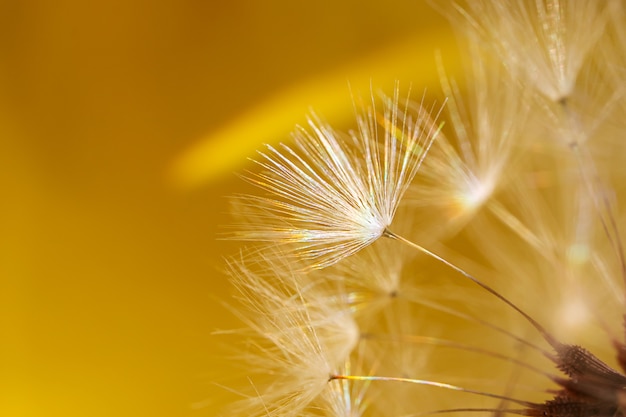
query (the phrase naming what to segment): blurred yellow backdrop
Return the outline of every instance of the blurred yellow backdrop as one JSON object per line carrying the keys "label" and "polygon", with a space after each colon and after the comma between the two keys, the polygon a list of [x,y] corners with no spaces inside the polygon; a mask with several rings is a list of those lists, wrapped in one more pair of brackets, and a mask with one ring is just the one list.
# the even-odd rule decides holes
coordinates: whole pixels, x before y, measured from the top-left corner
{"label": "blurred yellow backdrop", "polygon": [[[225,196],[242,188],[233,173],[242,167],[233,165],[261,141],[287,139],[287,132],[306,115],[300,110],[313,107],[328,120],[342,122],[352,113],[348,84],[389,88],[397,77],[420,95],[424,87],[436,88],[434,50],[449,47],[450,33],[443,18],[422,1],[395,0],[384,2],[351,0],[306,2],[236,0],[229,2],[191,0],[0,1],[0,272],[1,285],[0,352],[0,416],[212,416],[230,394],[215,384],[229,371],[215,349],[220,340],[210,333],[237,325],[217,300],[228,298],[229,286],[219,271],[222,256],[233,252],[234,246],[216,241],[215,234],[227,220]],[[201,170],[181,187],[180,175],[195,175],[198,164],[219,164],[218,152],[237,151],[219,171]],[[195,164],[188,173],[179,173],[184,163]],[[270,125],[259,122],[270,117]]]}

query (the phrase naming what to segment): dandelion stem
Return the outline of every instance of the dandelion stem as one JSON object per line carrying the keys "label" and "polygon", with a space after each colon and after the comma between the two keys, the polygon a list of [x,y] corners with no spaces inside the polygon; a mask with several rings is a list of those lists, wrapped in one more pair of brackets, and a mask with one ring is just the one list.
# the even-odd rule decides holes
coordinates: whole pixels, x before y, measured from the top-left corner
{"label": "dandelion stem", "polygon": [[364,339],[370,339],[381,340],[389,342],[403,343],[407,342],[414,343],[445,347],[477,353],[516,364],[524,368],[551,379],[553,376],[525,362],[506,355],[470,345],[432,337],[412,335],[395,335],[387,334],[365,333],[360,336]]}
{"label": "dandelion stem", "polygon": [[428,301],[421,299],[418,301],[409,300],[415,302],[417,302],[421,305],[468,321],[482,325],[499,333],[511,338],[517,342],[529,347],[543,354],[548,357],[550,357],[549,353],[540,347],[533,343],[516,335],[505,329],[487,321],[471,315],[462,313],[461,312],[434,302]]}
{"label": "dandelion stem", "polygon": [[484,412],[495,413],[492,415],[499,415],[496,413],[501,413],[521,415],[526,415],[529,413],[525,410],[521,409],[507,409],[485,408],[456,408],[452,409],[445,409],[423,412],[404,415],[401,417],[421,417],[430,415],[451,413],[468,412]]}
{"label": "dandelion stem", "polygon": [[489,286],[485,284],[464,270],[448,261],[440,256],[417,244],[387,229],[383,232],[383,236],[394,239],[403,243],[435,259],[454,270],[475,283],[505,303],[515,310],[527,320],[542,336],[552,347],[558,350],[562,345],[540,324],[520,308]]}
{"label": "dandelion stem", "polygon": [[527,407],[534,407],[533,403],[500,395],[481,391],[468,389],[450,384],[427,380],[416,379],[400,377],[378,376],[352,375],[332,375],[328,381],[337,380],[366,381],[376,381],[401,382],[434,387],[473,394],[485,397],[494,398],[509,401]]}

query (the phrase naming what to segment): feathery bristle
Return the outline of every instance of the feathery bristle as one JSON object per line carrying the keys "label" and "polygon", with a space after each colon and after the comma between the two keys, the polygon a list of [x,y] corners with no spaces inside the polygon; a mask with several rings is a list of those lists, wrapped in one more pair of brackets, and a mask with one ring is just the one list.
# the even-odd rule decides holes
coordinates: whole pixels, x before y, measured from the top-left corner
{"label": "feathery bristle", "polygon": [[357,252],[379,238],[391,223],[403,195],[415,176],[437,133],[432,124],[426,124],[430,116],[422,107],[414,114],[400,111],[400,99],[397,92],[393,99],[383,99],[382,113],[372,104],[357,115],[357,130],[346,135],[336,131],[318,119],[310,119],[310,131],[299,129],[294,136],[295,146],[282,145],[279,149],[268,145],[256,161],[263,172],[249,174],[246,179],[270,195],[266,197],[252,196],[241,196],[237,198],[238,203],[249,208],[250,223],[233,238],[249,241],[269,242],[273,244],[288,244],[296,257],[309,261],[311,268],[323,268]]}
{"label": "feathery bristle", "polygon": [[234,238],[256,243],[245,258],[230,265],[240,307],[237,311],[251,336],[245,357],[253,389],[236,410],[250,416],[412,416],[449,413],[508,414],[555,417],[622,417],[626,415],[626,261],[622,239],[626,214],[617,202],[626,190],[625,143],[626,6],[618,0],[468,0],[449,11],[468,56],[467,87],[464,91],[442,70],[442,92],[446,96],[447,120],[440,122],[439,110],[401,98],[398,91],[379,105],[358,105],[354,130],[344,135],[316,118],[294,134],[294,145],[269,146],[257,156],[255,171],[245,177],[268,195],[239,196],[234,200],[241,222]]}

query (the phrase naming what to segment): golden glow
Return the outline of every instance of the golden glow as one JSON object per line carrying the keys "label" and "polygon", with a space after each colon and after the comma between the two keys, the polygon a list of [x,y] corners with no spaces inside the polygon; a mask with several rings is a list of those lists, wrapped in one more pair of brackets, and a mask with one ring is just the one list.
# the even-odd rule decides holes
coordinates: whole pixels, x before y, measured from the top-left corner
{"label": "golden glow", "polygon": [[[371,88],[392,92],[395,81],[416,80],[420,83],[414,89],[421,90],[438,84],[439,78],[435,67],[424,63],[433,62],[433,50],[417,48],[423,36],[417,36],[393,45],[343,67],[335,68],[330,72],[301,82],[276,94],[246,112],[194,145],[175,162],[172,173],[172,180],[181,187],[190,187],[214,180],[239,169],[245,162],[247,157],[252,157],[262,143],[275,143],[286,140],[297,123],[304,123],[306,115],[313,111],[333,123],[341,125],[353,118],[353,99],[350,95],[350,90],[356,95],[369,94]],[[442,45],[453,46],[454,40],[451,33],[442,27],[441,33],[434,34]],[[447,68],[452,72],[457,72],[457,68]]]}
{"label": "golden glow", "polygon": [[[239,171],[238,164],[261,143],[283,139],[312,107],[330,121],[353,115],[348,86],[386,88],[398,78],[418,92],[436,82],[427,62],[421,73],[419,60],[432,60],[433,49],[449,47],[449,34],[442,36],[444,20],[425,5],[406,0],[389,3],[359,1],[307,3],[306,11],[290,1],[255,2],[99,0],[93,1],[63,0],[51,2],[10,2],[2,8],[0,31],[0,171],[0,340],[0,415],[17,417],[210,416],[236,395],[218,385],[231,382],[220,344],[228,342],[211,332],[239,326],[220,304],[231,291],[222,273],[222,256],[235,252],[234,246],[214,239],[220,225],[228,223],[225,197],[245,185],[224,174]],[[170,185],[173,164],[177,183],[186,187],[203,184],[204,188],[187,192]],[[320,32],[320,27],[333,25],[336,30]]]}

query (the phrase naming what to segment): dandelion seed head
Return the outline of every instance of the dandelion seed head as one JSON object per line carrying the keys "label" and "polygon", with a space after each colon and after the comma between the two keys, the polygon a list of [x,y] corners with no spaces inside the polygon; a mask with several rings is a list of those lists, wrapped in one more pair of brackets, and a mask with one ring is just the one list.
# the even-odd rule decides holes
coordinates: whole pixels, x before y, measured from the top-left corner
{"label": "dandelion seed head", "polygon": [[[603,126],[623,111],[624,51],[624,2],[584,0],[532,0],[526,1],[469,0],[459,10],[469,55],[466,88],[443,76],[442,85],[449,112],[445,128],[424,106],[394,97],[382,99],[382,104],[357,105],[355,129],[341,133],[313,115],[307,127],[295,131],[293,144],[265,147],[255,158],[255,169],[246,178],[266,194],[236,198],[242,221],[236,238],[260,243],[253,249],[284,265],[261,275],[246,266],[237,268],[235,283],[248,314],[241,314],[253,339],[246,357],[256,392],[245,402],[242,415],[271,417],[395,415],[418,415],[450,411],[501,414],[608,416],[623,415],[621,400],[626,377],[589,352],[618,345],[618,362],[626,369],[623,341],[624,304],[622,243],[620,237],[622,214],[604,177],[624,183],[608,162],[621,161],[619,152],[605,145],[620,143],[622,120],[610,129]],[[594,46],[605,39],[607,20],[613,27],[610,49],[620,58],[603,69]],[[430,396],[425,387],[480,396],[451,411],[448,406],[462,400],[458,397]],[[397,243],[418,251],[407,261]],[[414,223],[402,224],[404,208]],[[602,153],[588,146],[597,143],[604,148]],[[501,404],[485,403],[485,398],[497,399]],[[601,74],[608,82],[594,82]]]}
{"label": "dandelion seed head", "polygon": [[259,173],[250,173],[246,179],[266,192],[268,196],[241,196],[236,198],[238,204],[248,211],[248,220],[235,235],[237,239],[291,245],[291,254],[309,262],[310,268],[323,268],[359,251],[380,237],[392,221],[401,199],[417,172],[437,132],[428,112],[420,105],[415,113],[406,111],[397,94],[392,98],[383,99],[381,112],[373,102],[357,114],[357,129],[347,134],[337,132],[318,118],[311,118],[308,130],[301,128],[294,135],[294,145],[277,148],[268,145],[255,162],[263,170]]}

